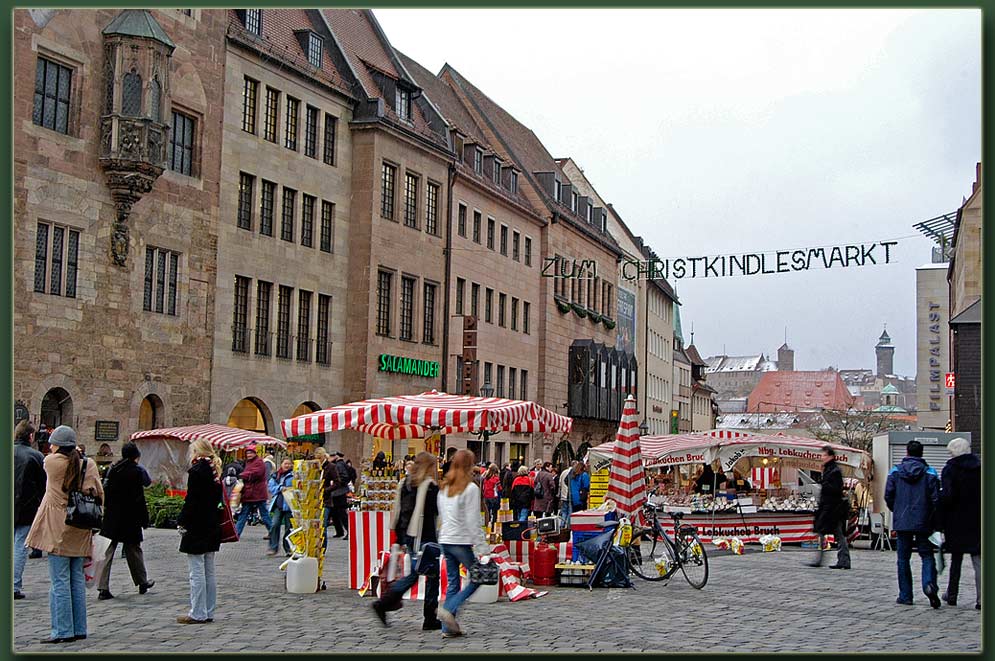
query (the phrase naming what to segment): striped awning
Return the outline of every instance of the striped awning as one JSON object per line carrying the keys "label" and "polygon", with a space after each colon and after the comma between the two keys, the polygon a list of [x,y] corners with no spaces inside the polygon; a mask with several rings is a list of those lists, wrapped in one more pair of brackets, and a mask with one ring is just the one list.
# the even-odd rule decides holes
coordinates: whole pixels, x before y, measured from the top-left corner
{"label": "striped awning", "polygon": [[646,500],[646,482],[640,446],[640,439],[638,427],[639,423],[635,400],[630,394],[625,401],[619,427],[616,436],[612,461],[609,471],[609,483],[605,498],[615,501],[618,511],[629,516],[634,516]]}
{"label": "striped awning", "polygon": [[219,449],[228,451],[260,445],[286,448],[287,444],[285,441],[257,432],[216,424],[203,424],[190,426],[156,429],[136,432],[131,435],[130,440],[173,440],[189,442],[196,440],[206,440]]}
{"label": "striped awning", "polygon": [[436,431],[446,434],[491,431],[565,433],[572,429],[572,419],[555,413],[533,402],[517,400],[453,395],[433,390],[419,395],[378,398],[342,405],[284,420],[282,424],[283,434],[288,437],[351,429],[389,440],[425,437]]}

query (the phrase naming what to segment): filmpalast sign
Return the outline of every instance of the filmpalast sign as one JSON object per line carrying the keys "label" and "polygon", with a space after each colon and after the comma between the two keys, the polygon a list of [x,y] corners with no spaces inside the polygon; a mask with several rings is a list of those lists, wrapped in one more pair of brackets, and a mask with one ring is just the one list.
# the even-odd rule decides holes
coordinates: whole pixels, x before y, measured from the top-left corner
{"label": "filmpalast sign", "polygon": [[407,357],[384,354],[379,355],[379,371],[390,373],[415,375],[420,377],[433,378],[438,377],[440,369],[440,363],[435,361],[429,361]]}

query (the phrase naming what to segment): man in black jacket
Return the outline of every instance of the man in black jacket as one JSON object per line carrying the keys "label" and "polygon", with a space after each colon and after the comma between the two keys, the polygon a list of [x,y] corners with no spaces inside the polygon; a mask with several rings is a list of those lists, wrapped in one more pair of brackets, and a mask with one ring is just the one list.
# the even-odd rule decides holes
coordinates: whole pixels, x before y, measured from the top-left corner
{"label": "man in black jacket", "polygon": [[25,541],[45,492],[46,486],[46,476],[43,465],[44,457],[40,452],[32,447],[35,429],[28,420],[22,420],[15,429],[14,472],[14,599],[24,599],[22,591],[22,576],[28,553]]}
{"label": "man in black jacket", "polygon": [[835,460],[835,451],[828,445],[822,448],[823,465],[819,503],[814,518],[814,530],[820,534],[818,542],[817,560],[811,562],[812,566],[821,566],[823,554],[824,536],[832,533],[838,546],[837,563],[829,567],[833,569],[851,569],[851,563],[846,532],[846,523],[849,512],[849,502],[845,497],[843,491],[843,478],[841,470]]}
{"label": "man in black jacket", "polygon": [[334,526],[336,531],[335,538],[348,539],[347,496],[349,489],[349,474],[344,461],[344,453],[336,452],[331,458],[332,466],[334,470],[330,493],[331,503],[331,522]]}

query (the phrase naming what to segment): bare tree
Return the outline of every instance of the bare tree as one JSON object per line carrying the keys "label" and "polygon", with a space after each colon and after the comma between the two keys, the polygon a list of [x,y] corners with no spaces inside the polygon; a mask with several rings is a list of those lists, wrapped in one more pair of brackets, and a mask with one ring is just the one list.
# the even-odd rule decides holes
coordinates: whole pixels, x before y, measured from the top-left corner
{"label": "bare tree", "polygon": [[907,423],[897,420],[885,413],[852,409],[846,410],[834,410],[826,409],[821,412],[830,429],[822,429],[814,427],[808,427],[809,432],[816,438],[822,441],[839,443],[851,447],[870,452],[874,437],[892,430],[904,429]]}

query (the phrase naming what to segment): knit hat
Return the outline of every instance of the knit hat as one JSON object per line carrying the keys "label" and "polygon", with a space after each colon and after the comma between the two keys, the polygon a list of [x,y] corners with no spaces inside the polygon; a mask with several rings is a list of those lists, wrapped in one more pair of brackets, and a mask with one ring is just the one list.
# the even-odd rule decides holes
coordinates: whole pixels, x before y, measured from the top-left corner
{"label": "knit hat", "polygon": [[52,432],[49,439],[50,444],[60,447],[75,447],[77,444],[77,436],[75,431],[70,427],[66,425],[61,425]]}

